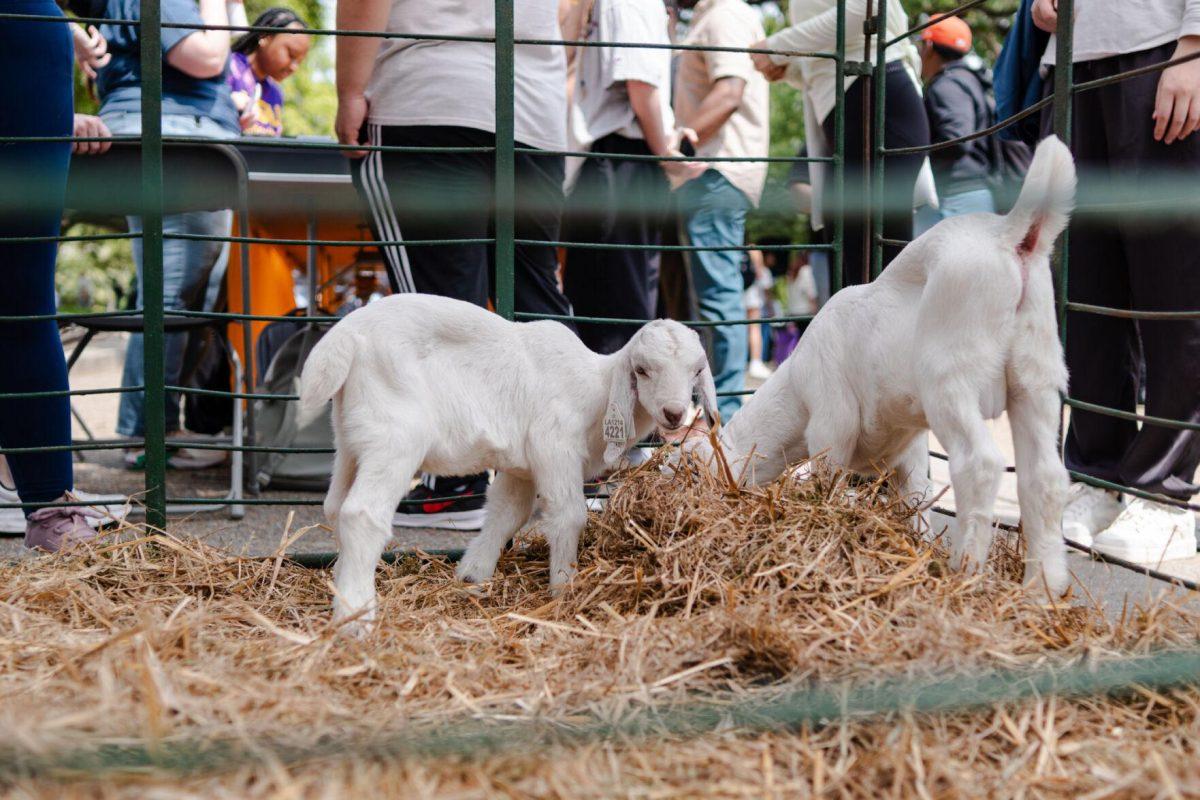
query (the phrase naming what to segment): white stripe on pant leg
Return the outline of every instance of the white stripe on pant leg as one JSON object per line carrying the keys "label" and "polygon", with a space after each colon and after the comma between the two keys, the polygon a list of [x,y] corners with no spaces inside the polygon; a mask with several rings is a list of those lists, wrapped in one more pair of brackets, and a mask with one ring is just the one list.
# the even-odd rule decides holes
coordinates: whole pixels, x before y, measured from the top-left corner
{"label": "white stripe on pant leg", "polygon": [[[367,157],[368,161],[364,166],[364,185],[377,226],[385,239],[401,241],[402,235],[390,199],[382,168],[382,151],[372,151]],[[406,248],[402,245],[389,245],[382,248],[387,256],[400,292],[416,292]],[[377,125],[369,125],[369,140],[372,145],[381,144],[381,127]]]}
{"label": "white stripe on pant leg", "polygon": [[[379,235],[382,240],[393,239],[393,234],[386,218],[380,211],[380,201],[373,175],[378,151],[369,151],[364,158],[360,176],[365,197]],[[398,260],[389,247],[380,245],[380,249],[385,258],[390,276],[397,292],[408,292],[402,282]],[[368,127],[369,133],[368,142],[371,146],[377,144],[374,133],[374,125]]]}
{"label": "white stripe on pant leg", "polygon": [[[382,151],[375,151],[379,156],[376,162],[376,178],[382,203],[382,209],[389,221],[394,234],[395,240],[402,241],[403,237],[391,200],[389,190],[383,173],[382,156]],[[398,256],[398,261],[403,273],[403,282],[406,283],[410,292],[416,292],[415,284],[406,247],[402,245],[393,246]],[[376,139],[381,143],[381,126],[376,125]]]}
{"label": "white stripe on pant leg", "polygon": [[[379,180],[381,157],[380,151],[371,151],[364,166],[363,180],[374,216],[382,238],[386,241],[399,239],[398,233],[393,224],[394,218],[379,190]],[[405,272],[403,260],[394,245],[381,246],[398,292],[409,293],[414,290]],[[369,141],[373,144],[378,144],[377,126],[370,126],[371,135]]]}

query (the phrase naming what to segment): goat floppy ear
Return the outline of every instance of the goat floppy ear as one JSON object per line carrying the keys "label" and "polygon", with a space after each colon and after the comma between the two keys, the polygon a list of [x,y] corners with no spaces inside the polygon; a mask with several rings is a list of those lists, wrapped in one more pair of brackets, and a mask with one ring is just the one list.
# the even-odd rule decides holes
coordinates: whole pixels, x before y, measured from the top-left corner
{"label": "goat floppy ear", "polygon": [[606,464],[614,464],[626,450],[629,442],[635,436],[634,405],[636,401],[636,382],[628,356],[622,356],[618,368],[614,371],[611,382],[608,404],[603,421],[603,437],[606,443],[604,458]]}
{"label": "goat floppy ear", "polygon": [[697,380],[697,386],[702,408],[710,427],[717,427],[720,423],[720,417],[714,380],[711,371],[710,367],[706,361]]}

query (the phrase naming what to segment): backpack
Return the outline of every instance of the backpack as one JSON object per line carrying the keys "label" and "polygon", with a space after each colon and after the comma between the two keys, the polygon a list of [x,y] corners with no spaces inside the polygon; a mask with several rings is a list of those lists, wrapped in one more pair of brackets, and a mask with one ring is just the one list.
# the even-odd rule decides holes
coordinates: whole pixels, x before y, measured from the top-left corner
{"label": "backpack", "polygon": [[[1022,141],[1004,139],[996,132],[984,138],[989,164],[988,187],[993,196],[997,213],[1006,213],[1014,205],[1033,156],[1032,149]],[[985,67],[967,69],[980,83],[986,107],[976,110],[977,114],[981,112],[988,128],[997,122],[996,104],[992,90],[992,75]],[[950,73],[952,79],[959,80],[957,73]]]}
{"label": "backpack", "polygon": [[[299,388],[299,377],[309,352],[331,327],[331,323],[311,323],[298,316],[296,321],[277,321],[264,328],[257,341],[255,362],[260,373],[256,393],[279,395],[297,395]],[[274,399],[254,400],[256,446],[299,448],[333,448],[333,433],[328,411],[301,429],[296,423],[298,405],[295,401]],[[252,478],[259,489],[270,488],[323,491],[327,490],[333,466],[333,452],[323,453],[284,453],[258,454]]]}

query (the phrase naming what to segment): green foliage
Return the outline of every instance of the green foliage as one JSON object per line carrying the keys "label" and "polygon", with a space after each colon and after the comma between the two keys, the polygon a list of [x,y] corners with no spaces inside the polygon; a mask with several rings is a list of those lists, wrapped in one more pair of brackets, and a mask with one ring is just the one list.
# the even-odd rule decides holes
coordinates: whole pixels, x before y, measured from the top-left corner
{"label": "green foliage", "polygon": [[[124,295],[133,285],[135,272],[130,241],[124,239],[93,242],[64,242],[59,248],[55,281],[60,310],[64,312],[85,312],[117,309]],[[124,225],[102,226],[80,223],[68,226],[63,232],[67,235],[85,235],[111,232],[115,229],[123,229]]]}

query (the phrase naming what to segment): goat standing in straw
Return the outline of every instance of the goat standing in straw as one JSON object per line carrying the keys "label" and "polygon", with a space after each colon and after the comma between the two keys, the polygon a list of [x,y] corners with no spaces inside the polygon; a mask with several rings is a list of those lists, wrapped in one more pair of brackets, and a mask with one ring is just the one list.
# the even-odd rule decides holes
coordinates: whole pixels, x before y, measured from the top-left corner
{"label": "goat standing in straw", "polygon": [[[1026,540],[1026,582],[1044,582],[1056,596],[1069,584],[1060,524],[1069,479],[1056,451],[1061,394],[1068,380],[1057,330],[1049,254],[1072,209],[1076,178],[1070,151],[1052,137],[1039,145],[1016,205],[1008,215],[972,214],[945,220],[907,246],[872,284],[847,288],[835,295],[813,320],[793,354],[722,430],[719,440],[730,464],[750,484],[773,480],[790,463],[824,453],[833,464],[860,473],[894,469],[908,498],[927,499],[927,429],[947,447],[959,529],[951,545],[954,567],[983,565],[990,547],[993,508],[1005,463],[984,422],[1007,410],[1012,428],[1022,526]],[[688,448],[707,448],[706,441],[698,438]]]}
{"label": "goat standing in straw", "polygon": [[716,396],[706,357],[697,334],[679,323],[661,320],[646,324],[617,354],[593,354],[566,326],[550,321],[515,324],[468,303],[429,295],[394,295],[357,310],[338,323],[313,349],[301,376],[300,425],[314,419],[332,399],[336,452],[332,482],[323,508],[341,546],[335,569],[335,621],[360,613],[359,633],[375,614],[374,568],[391,534],[391,516],[418,469],[438,475],[463,475],[491,468],[499,473],[487,492],[486,522],[458,565],[458,576],[469,583],[490,579],[503,547],[529,519],[536,501],[543,507],[542,527],[550,544],[550,586],[557,590],[573,577],[579,535],[586,521],[583,481],[613,465],[623,453],[657,426],[669,431],[680,429],[697,388],[707,413],[715,416]]}

